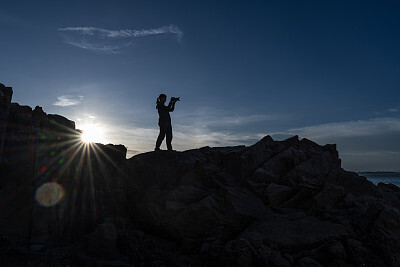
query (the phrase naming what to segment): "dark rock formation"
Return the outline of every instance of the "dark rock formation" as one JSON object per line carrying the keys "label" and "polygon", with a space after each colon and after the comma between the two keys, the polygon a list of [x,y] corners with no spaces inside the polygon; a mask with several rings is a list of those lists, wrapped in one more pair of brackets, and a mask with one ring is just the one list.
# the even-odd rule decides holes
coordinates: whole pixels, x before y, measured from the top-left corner
{"label": "dark rock formation", "polygon": [[[75,129],[75,123],[59,115],[46,115],[40,106],[34,109],[11,102],[12,89],[1,85],[0,106],[1,113],[0,122],[0,156],[0,236],[12,244],[16,244],[31,251],[40,250],[80,239],[86,234],[93,230],[108,217],[114,216],[120,209],[115,203],[114,198],[122,202],[123,196],[118,192],[127,190],[119,183],[125,178],[123,169],[126,161],[126,148],[122,146],[94,144],[90,145],[83,144],[80,138],[80,132]],[[0,252],[0,264],[3,257]]]}
{"label": "dark rock formation", "polygon": [[[400,226],[399,201],[399,189],[392,185],[375,186],[364,178],[341,168],[335,145],[320,146],[306,139],[299,141],[297,136],[278,143],[267,136],[252,147],[206,148],[178,153],[163,152],[142,154],[129,159],[129,217],[144,231],[164,238],[174,242],[182,254],[195,256],[192,260],[200,265],[243,266],[263,266],[322,265],[343,266],[347,264],[358,266],[398,266],[400,262],[398,255],[400,232],[396,229]],[[183,263],[173,262],[178,265]]]}
{"label": "dark rock formation", "polygon": [[10,105],[12,97],[13,92],[11,87],[6,87],[2,84],[0,84],[0,167],[1,165],[1,160],[3,155],[4,147],[4,143],[5,139],[8,120],[9,114]]}
{"label": "dark rock formation", "polygon": [[126,159],[126,148],[122,146],[94,144],[85,145],[81,142],[74,123],[59,115],[48,115],[39,107],[32,109],[11,102],[11,89],[0,85],[1,94],[0,141],[1,149],[0,190],[0,264],[123,266],[400,266],[400,189],[393,185],[380,184],[376,186],[354,173],[343,170],[335,145],[321,146],[307,139],[299,140],[297,136],[283,141],[275,141],[268,135],[252,146],[212,148],[208,147],[182,152],[161,151],[145,153]]}

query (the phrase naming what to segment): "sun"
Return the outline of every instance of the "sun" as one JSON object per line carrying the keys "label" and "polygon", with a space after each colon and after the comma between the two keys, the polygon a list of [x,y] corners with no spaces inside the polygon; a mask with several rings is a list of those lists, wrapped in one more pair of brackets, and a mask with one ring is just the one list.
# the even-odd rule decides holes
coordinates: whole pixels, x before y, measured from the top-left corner
{"label": "sun", "polygon": [[82,133],[81,138],[83,142],[88,143],[106,143],[106,142],[103,131],[101,127],[93,124],[88,124],[81,127],[83,132]]}

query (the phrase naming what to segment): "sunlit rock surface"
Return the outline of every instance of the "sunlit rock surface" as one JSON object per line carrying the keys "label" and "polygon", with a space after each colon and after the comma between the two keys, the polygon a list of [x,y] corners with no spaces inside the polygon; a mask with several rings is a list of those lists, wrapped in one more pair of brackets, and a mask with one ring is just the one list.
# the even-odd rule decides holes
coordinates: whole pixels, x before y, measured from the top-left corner
{"label": "sunlit rock surface", "polygon": [[119,145],[83,144],[73,122],[61,116],[47,114],[39,107],[32,109],[11,102],[12,89],[0,85],[0,138],[1,157],[0,182],[0,264],[124,266],[400,266],[400,189],[393,185],[375,185],[354,173],[343,170],[335,145],[321,146],[307,139],[299,140],[297,136],[283,141],[275,141],[268,135],[252,146],[223,147],[217,148],[206,147],[182,152],[149,152],[126,159],[126,147]]}

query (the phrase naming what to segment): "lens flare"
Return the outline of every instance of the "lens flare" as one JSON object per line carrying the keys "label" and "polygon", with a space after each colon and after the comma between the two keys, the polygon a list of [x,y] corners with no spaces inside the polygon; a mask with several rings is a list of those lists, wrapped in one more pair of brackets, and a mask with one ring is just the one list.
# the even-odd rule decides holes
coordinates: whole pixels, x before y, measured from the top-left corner
{"label": "lens flare", "polygon": [[46,183],[40,186],[36,191],[35,198],[38,203],[45,207],[50,207],[55,205],[61,201],[65,194],[65,192],[62,186],[57,183],[53,182],[49,183]]}

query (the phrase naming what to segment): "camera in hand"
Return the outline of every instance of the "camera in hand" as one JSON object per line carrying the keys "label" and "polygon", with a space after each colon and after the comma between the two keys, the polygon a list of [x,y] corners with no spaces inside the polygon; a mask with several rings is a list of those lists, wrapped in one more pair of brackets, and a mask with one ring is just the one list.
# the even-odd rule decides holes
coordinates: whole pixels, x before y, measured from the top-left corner
{"label": "camera in hand", "polygon": [[176,103],[176,101],[180,101],[180,97],[171,97],[171,101],[175,101]]}

